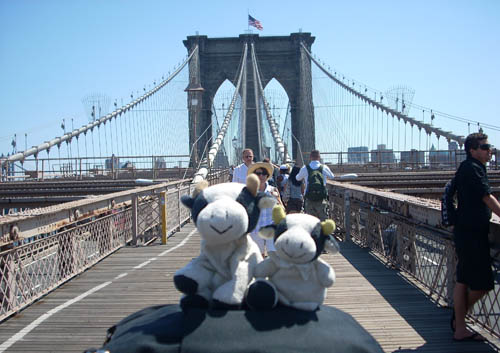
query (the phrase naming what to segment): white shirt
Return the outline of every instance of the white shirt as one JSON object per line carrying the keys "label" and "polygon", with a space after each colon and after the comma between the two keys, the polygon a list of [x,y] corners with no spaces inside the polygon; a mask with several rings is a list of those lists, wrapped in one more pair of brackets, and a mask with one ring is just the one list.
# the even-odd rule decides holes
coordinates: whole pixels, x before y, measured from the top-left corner
{"label": "white shirt", "polygon": [[[273,239],[268,239],[264,241],[263,239],[259,237],[258,233],[261,228],[265,226],[269,225],[273,223],[272,214],[272,208],[265,208],[260,211],[260,215],[257,224],[255,228],[251,233],[252,239],[254,239],[263,252],[263,245],[264,243],[268,251],[275,251],[274,243]],[[277,189],[266,182],[266,186],[264,190],[265,194],[271,195]]]}
{"label": "white shirt", "polygon": [[232,182],[236,182],[246,184],[246,179],[247,177],[248,167],[243,163],[234,168]]}
{"label": "white shirt", "polygon": [[[309,163],[310,168],[314,170],[318,169],[321,165],[323,166],[322,173],[323,175],[323,180],[325,186],[326,184],[326,179],[334,179],[334,175],[331,171],[327,165],[323,164],[323,165],[319,162],[320,161],[315,160]],[[307,167],[303,166],[297,174],[296,176],[296,180],[299,181],[304,180],[306,187],[306,192],[307,190],[307,184],[308,174]]]}

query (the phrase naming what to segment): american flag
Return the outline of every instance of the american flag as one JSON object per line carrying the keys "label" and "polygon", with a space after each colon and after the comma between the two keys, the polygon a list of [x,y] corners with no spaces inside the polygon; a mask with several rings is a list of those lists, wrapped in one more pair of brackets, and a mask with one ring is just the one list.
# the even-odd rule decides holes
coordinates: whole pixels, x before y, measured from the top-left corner
{"label": "american flag", "polygon": [[263,26],[262,26],[261,22],[249,15],[248,16],[248,25],[257,28],[259,30],[263,30]]}

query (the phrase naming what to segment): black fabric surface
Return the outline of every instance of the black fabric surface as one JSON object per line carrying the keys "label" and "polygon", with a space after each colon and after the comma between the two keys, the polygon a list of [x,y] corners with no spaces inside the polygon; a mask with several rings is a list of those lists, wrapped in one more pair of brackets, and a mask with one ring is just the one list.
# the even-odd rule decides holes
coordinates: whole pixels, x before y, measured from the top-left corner
{"label": "black fabric surface", "polygon": [[314,312],[303,311],[281,306],[269,311],[231,310],[207,310],[191,308],[183,313],[178,305],[167,305],[147,308],[129,316],[110,329],[113,333],[110,339],[102,348],[114,353],[162,353],[181,352],[190,353],[281,352],[308,352],[351,353],[384,352],[374,338],[349,315],[335,308],[324,306]]}

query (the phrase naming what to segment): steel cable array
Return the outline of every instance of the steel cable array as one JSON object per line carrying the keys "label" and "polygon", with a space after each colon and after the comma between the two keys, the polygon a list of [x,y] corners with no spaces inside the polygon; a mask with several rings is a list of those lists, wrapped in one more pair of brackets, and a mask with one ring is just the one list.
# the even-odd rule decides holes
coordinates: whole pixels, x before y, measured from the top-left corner
{"label": "steel cable array", "polygon": [[[373,107],[379,111],[403,121],[405,124],[409,123],[411,127],[415,126],[420,130],[424,130],[427,135],[435,134],[436,138],[444,137],[449,141],[456,141],[461,146],[464,144],[464,137],[443,130],[439,128],[413,118],[401,112],[391,108],[383,104],[383,95],[380,96],[381,103],[374,99],[369,98],[366,94],[360,92],[355,88],[353,88],[343,82],[332,74],[315,58],[311,54],[302,43],[302,47],[309,57],[316,65],[319,69],[345,91],[349,92],[352,96],[357,98]],[[355,86],[354,81],[352,86]],[[386,134],[386,141],[388,136]]]}
{"label": "steel cable array", "polygon": [[[27,157],[32,156],[37,157],[41,151],[50,151],[51,147],[56,146],[60,147],[62,143],[70,143],[74,137],[78,139],[82,134],[86,136],[89,131],[92,132],[94,128],[98,128],[106,123],[123,116],[128,112],[132,112],[142,103],[147,99],[152,97],[174,79],[178,75],[191,59],[198,50],[197,45],[189,55],[177,68],[171,75],[152,88],[148,91],[145,90],[144,94],[127,104],[106,115],[99,118],[79,128],[46,142],[10,156],[3,161],[5,163],[12,163],[18,161],[24,161]],[[99,135],[99,144],[100,142],[100,133]],[[131,99],[133,99],[133,95],[131,95]],[[92,141],[92,145],[94,148],[94,144]]]}
{"label": "steel cable array", "polygon": [[238,77],[237,83],[234,94],[223,122],[220,129],[217,137],[208,152],[207,165],[210,169],[213,165],[213,163],[220,147],[223,142],[226,132],[229,126],[237,99],[239,95],[239,91],[242,80],[243,74],[245,70],[246,66],[246,61],[248,48],[247,43],[245,43],[243,53],[243,58]]}
{"label": "steel cable array", "polygon": [[265,97],[262,83],[255,53],[254,43],[251,43],[251,48],[252,64],[256,73],[256,80],[259,94],[262,98],[267,120],[275,143],[276,149],[279,153],[282,162],[288,162],[292,160],[289,156],[279,132],[277,125],[271,113],[269,105]]}

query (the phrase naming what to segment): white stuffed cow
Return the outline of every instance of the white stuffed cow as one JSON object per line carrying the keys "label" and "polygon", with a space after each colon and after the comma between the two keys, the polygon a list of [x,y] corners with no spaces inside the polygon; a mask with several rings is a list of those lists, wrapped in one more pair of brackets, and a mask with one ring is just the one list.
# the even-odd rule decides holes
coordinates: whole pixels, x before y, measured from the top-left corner
{"label": "white stuffed cow", "polygon": [[192,196],[184,196],[181,200],[184,205],[191,209],[193,220],[202,239],[200,255],[192,260],[189,264],[177,271],[174,276],[174,283],[177,289],[185,294],[180,303],[183,309],[189,306],[202,307],[207,307],[211,304],[219,308],[238,308],[244,300],[245,292],[254,275],[253,271],[257,264],[262,260],[262,256],[257,245],[248,235],[256,226],[260,213],[260,209],[273,207],[276,199],[263,193],[258,193],[259,181],[256,175],[250,175],[247,179],[247,184],[233,183],[224,183],[208,187],[208,183],[204,182],[198,183]]}
{"label": "white stuffed cow", "polygon": [[274,224],[261,229],[258,235],[267,239],[274,237],[276,252],[269,252],[269,257],[257,265],[255,272],[256,281],[249,286],[246,302],[251,309],[262,310],[272,309],[279,302],[284,305],[307,311],[314,311],[322,304],[326,296],[327,288],[333,285],[335,281],[335,273],[329,264],[320,259],[320,255],[325,249],[332,253],[339,252],[338,244],[330,234],[335,230],[335,224],[331,219],[321,222],[316,217],[305,214],[292,214],[286,215],[282,207],[278,205],[273,208],[273,218]]}

